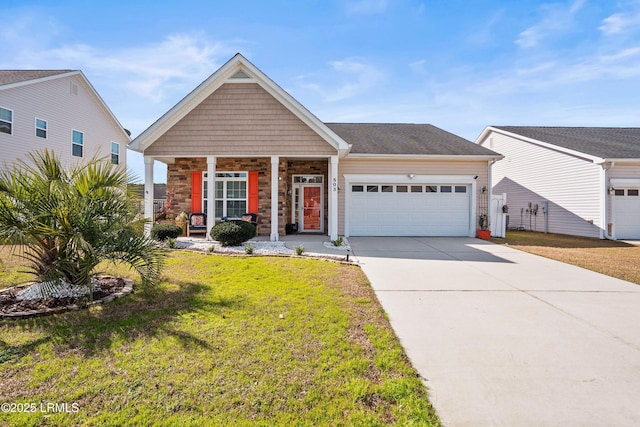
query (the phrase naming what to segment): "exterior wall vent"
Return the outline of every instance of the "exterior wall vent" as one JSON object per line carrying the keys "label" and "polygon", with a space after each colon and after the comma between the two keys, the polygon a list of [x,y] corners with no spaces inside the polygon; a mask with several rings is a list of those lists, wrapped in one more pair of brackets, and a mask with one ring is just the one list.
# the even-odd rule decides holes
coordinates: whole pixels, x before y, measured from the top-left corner
{"label": "exterior wall vent", "polygon": [[78,95],[78,87],[75,83],[71,83],[70,88],[70,94],[73,95]]}
{"label": "exterior wall vent", "polygon": [[247,72],[242,69],[239,69],[235,74],[231,76],[231,79],[250,79],[251,77]]}

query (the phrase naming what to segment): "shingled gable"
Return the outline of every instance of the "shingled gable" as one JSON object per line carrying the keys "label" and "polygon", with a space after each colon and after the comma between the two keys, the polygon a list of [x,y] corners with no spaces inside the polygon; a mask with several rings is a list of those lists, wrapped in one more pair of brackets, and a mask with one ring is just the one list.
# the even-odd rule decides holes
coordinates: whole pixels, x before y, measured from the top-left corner
{"label": "shingled gable", "polygon": [[228,83],[239,83],[256,85],[274,99],[324,141],[340,156],[345,156],[349,149],[348,144],[301,104],[268,77],[243,56],[238,53],[191,92],[141,134],[130,143],[129,148],[135,151],[144,152],[189,114],[194,111],[204,102],[224,86],[228,88]]}
{"label": "shingled gable", "polygon": [[543,143],[550,144],[564,149],[594,157],[593,161],[597,163],[608,159],[625,160],[640,160],[640,128],[590,127],[549,127],[527,126],[489,126],[477,140],[482,141],[491,129],[501,132],[505,132],[523,137]]}

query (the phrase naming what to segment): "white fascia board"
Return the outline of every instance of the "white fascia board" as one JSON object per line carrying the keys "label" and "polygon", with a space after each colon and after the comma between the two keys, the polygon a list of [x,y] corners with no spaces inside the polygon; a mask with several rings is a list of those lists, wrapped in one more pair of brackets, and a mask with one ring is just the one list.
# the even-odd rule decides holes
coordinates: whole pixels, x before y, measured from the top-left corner
{"label": "white fascia board", "polygon": [[488,137],[492,130],[496,130],[490,126],[487,126],[476,139],[474,142],[479,145],[483,145],[487,137]]}
{"label": "white fascia board", "polygon": [[79,76],[85,84],[89,89],[92,94],[93,94],[94,98],[103,109],[106,113],[113,121],[126,139],[126,141],[131,142],[131,137],[127,133],[124,128],[116,117],[96,90],[86,77],[82,71],[78,71]]}
{"label": "white fascia board", "polygon": [[257,83],[290,111],[317,133],[328,143],[339,151],[348,150],[349,145],[330,129],[314,115],[255,66],[239,53],[238,53],[191,92],[136,138],[132,142],[129,146],[131,150],[142,152],[158,138],[196,107],[222,85],[230,81],[229,79],[239,68],[245,68],[251,75],[250,79],[230,80],[234,83]]}
{"label": "white fascia board", "polygon": [[486,139],[490,132],[500,133],[506,136],[521,140],[521,141],[536,145],[552,150],[568,154],[569,155],[587,160],[597,164],[602,163],[603,159],[597,156],[592,155],[563,147],[553,144],[527,137],[490,126],[485,129],[479,138],[482,142]]}
{"label": "white fascia board", "polygon": [[385,175],[371,174],[344,174],[345,184],[357,183],[390,184],[416,184],[420,183],[423,184],[427,183],[440,184],[473,184],[476,180],[475,175],[425,175],[415,174],[412,179],[408,174],[389,174]]}
{"label": "white fascia board", "polygon": [[65,73],[57,74],[50,76],[34,79],[27,80],[8,84],[4,85],[0,85],[0,90],[10,89],[22,86],[43,82],[60,78],[63,78],[79,74],[82,74],[80,70],[75,70]]}
{"label": "white fascia board", "polygon": [[386,154],[368,154],[350,153],[346,158],[350,160],[372,160],[376,159],[379,160],[383,159],[394,160],[423,160],[464,161],[477,161],[500,160],[505,157],[502,155],[427,155],[405,154],[392,155]]}

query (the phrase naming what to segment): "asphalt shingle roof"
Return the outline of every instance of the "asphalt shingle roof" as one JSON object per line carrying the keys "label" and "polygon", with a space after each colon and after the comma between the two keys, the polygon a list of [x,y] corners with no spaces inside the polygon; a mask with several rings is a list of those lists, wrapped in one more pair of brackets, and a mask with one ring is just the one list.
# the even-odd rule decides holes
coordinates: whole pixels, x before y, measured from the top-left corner
{"label": "asphalt shingle roof", "polygon": [[67,73],[74,71],[75,70],[0,70],[0,86],[15,83],[48,77],[55,75]]}
{"label": "asphalt shingle roof", "polygon": [[620,159],[640,159],[640,128],[585,127],[545,127],[523,126],[493,126],[491,127],[533,139],[601,158]]}
{"label": "asphalt shingle roof", "polygon": [[326,123],[327,126],[348,143],[352,145],[351,154],[407,155],[474,155],[497,156],[498,154],[463,138],[450,133],[429,124],[360,123]]}

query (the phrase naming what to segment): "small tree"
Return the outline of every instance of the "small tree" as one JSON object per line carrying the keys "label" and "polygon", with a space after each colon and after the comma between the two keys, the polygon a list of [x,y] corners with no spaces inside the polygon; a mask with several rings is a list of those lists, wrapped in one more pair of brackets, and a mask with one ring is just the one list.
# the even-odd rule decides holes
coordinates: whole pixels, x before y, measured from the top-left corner
{"label": "small tree", "polygon": [[57,282],[64,280],[75,286],[91,286],[91,277],[100,261],[125,262],[140,274],[143,284],[152,284],[159,279],[164,257],[162,250],[154,241],[143,235],[142,220],[138,219],[132,201],[134,195],[127,192],[127,183],[132,180],[125,170],[105,161],[93,159],[85,164],[77,165],[65,170],[53,152],[46,150],[30,154],[31,163],[21,162],[11,170],[0,170],[0,243],[5,244],[23,245],[25,249],[22,256],[29,261],[29,270],[42,282]]}

